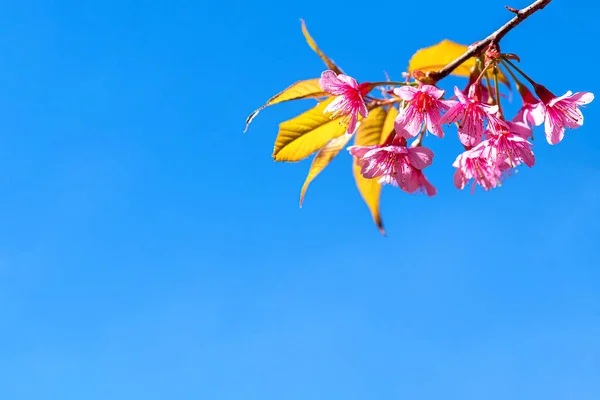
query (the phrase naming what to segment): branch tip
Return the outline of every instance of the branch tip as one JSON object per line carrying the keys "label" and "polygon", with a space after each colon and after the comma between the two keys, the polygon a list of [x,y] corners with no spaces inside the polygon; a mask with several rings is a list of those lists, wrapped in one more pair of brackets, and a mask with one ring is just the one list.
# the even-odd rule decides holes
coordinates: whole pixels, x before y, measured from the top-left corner
{"label": "branch tip", "polygon": [[485,39],[476,43],[469,47],[465,53],[438,71],[431,73],[431,77],[436,81],[438,81],[452,73],[456,68],[472,57],[479,55],[490,43],[499,43],[502,38],[510,31],[534,13],[544,8],[553,0],[537,0],[521,10],[517,10],[509,6],[505,6],[506,9],[516,14],[512,19]]}

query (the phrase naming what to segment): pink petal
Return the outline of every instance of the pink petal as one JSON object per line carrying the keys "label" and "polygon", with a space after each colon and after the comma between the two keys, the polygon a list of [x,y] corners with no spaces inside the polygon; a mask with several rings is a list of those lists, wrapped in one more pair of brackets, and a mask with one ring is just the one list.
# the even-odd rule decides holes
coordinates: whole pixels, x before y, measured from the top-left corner
{"label": "pink petal", "polygon": [[499,111],[499,106],[497,105],[491,105],[481,104],[480,106],[484,111],[488,115],[493,117],[498,115]]}
{"label": "pink petal", "polygon": [[367,152],[368,152],[378,147],[377,145],[372,145],[374,146],[350,146],[346,149],[350,152],[350,154],[358,158],[363,158]]}
{"label": "pink petal", "polygon": [[506,123],[508,126],[510,132],[521,137],[521,138],[525,138],[525,139],[529,137],[531,133],[531,131],[526,123],[521,121],[515,122],[509,122],[507,121]]}
{"label": "pink petal", "polygon": [[397,173],[396,178],[398,184],[400,188],[408,193],[414,193],[418,188],[418,184],[412,179],[413,173],[413,169],[410,165],[402,164],[399,172]]}
{"label": "pink petal", "polygon": [[415,96],[418,92],[418,89],[415,88],[411,86],[401,86],[403,87],[396,88],[393,90],[394,94],[395,94],[402,99],[407,101],[411,101]]}
{"label": "pink petal", "polygon": [[347,132],[349,134],[353,134],[356,130],[358,118],[358,116],[355,112],[350,115],[350,119],[348,123]]}
{"label": "pink petal", "polygon": [[440,125],[438,124],[433,123],[430,118],[426,118],[427,126],[427,130],[436,136],[440,138],[444,138],[444,132]]}
{"label": "pink petal", "polygon": [[412,138],[411,133],[406,130],[403,124],[399,123],[396,121],[394,126],[394,130],[397,136],[400,137],[408,139]]}
{"label": "pink petal", "polygon": [[530,115],[532,118],[533,122],[535,126],[539,126],[543,124],[544,123],[545,115],[545,108],[543,104],[544,103],[539,102],[531,105],[530,110]]}
{"label": "pink petal", "polygon": [[418,169],[423,169],[431,165],[433,161],[434,153],[430,149],[423,147],[417,147],[413,148],[408,148],[408,155],[411,165]]}
{"label": "pink petal", "polygon": [[464,189],[465,186],[468,180],[465,177],[461,169],[457,169],[454,174],[453,178],[455,187],[460,190]]}
{"label": "pink petal", "polygon": [[431,197],[437,194],[437,189],[429,182],[425,176],[421,172],[421,184],[424,188],[427,195]]}
{"label": "pink petal", "polygon": [[555,105],[557,103],[564,100],[569,100],[570,98],[573,94],[571,91],[567,91],[565,94],[559,97],[556,97],[551,100],[548,102],[548,106],[551,107]]}
{"label": "pink petal", "polygon": [[438,102],[441,102],[447,110],[451,108],[457,104],[460,103],[455,100],[441,100]]}
{"label": "pink petal", "polygon": [[358,111],[363,118],[367,118],[368,116],[368,110],[364,101],[361,95],[361,100],[362,100],[358,105]]}
{"label": "pink petal", "polygon": [[574,119],[569,118],[565,116],[565,118],[563,118],[563,122],[566,127],[573,129],[573,128],[577,128],[583,125],[584,121],[584,117],[581,111],[577,108],[571,111],[573,111],[575,115],[574,114]]}
{"label": "pink petal", "polygon": [[444,135],[444,132],[440,125],[441,116],[440,115],[439,110],[431,110],[426,113],[425,118],[427,126],[428,131],[437,136],[443,139]]}
{"label": "pink petal", "polygon": [[421,85],[420,90],[424,93],[428,94],[436,99],[439,99],[444,95],[445,91],[436,87],[432,85]]}
{"label": "pink petal", "polygon": [[421,127],[423,123],[423,114],[419,112],[410,104],[401,110],[398,116],[395,121],[395,128],[396,132],[408,133],[411,138],[416,136],[420,133]]}
{"label": "pink petal", "polygon": [[556,120],[556,117],[552,115],[554,112],[553,110],[547,112],[545,120],[545,132],[548,143],[553,145],[558,143],[563,140],[564,136],[564,127],[561,122]]}
{"label": "pink petal", "polygon": [[357,81],[353,78],[349,76],[343,74],[339,74],[341,75],[338,75],[338,79],[348,86],[349,86],[355,89],[358,89],[358,85]]}
{"label": "pink petal", "polygon": [[470,102],[461,90],[456,86],[455,85],[454,92],[455,94],[461,103],[465,103],[465,104]]}
{"label": "pink petal", "polygon": [[409,153],[409,149],[408,148],[404,146],[394,145],[388,145],[390,146],[385,146],[380,149],[384,151],[397,154],[405,154]]}
{"label": "pink petal", "polygon": [[390,175],[382,175],[378,181],[378,183],[383,184],[385,184],[397,187],[398,186],[398,182],[396,180],[394,176]]}
{"label": "pink petal", "polygon": [[535,163],[535,157],[532,151],[530,150],[524,150],[526,151],[522,151],[520,155],[521,155],[522,161],[529,167],[533,167]]}
{"label": "pink petal", "polygon": [[321,77],[319,80],[319,84],[323,90],[327,92],[331,92],[337,89],[342,82],[338,78],[334,71],[329,70],[325,70],[327,71],[322,72]]}
{"label": "pink petal", "polygon": [[570,100],[580,105],[588,104],[594,100],[594,94],[590,92],[578,92],[574,94],[573,94]]}
{"label": "pink petal", "polygon": [[465,105],[461,103],[455,103],[455,105],[450,108],[446,113],[444,116],[442,116],[439,122],[441,124],[447,124],[459,121],[463,114],[465,109]]}
{"label": "pink petal", "polygon": [[345,101],[345,100],[344,96],[336,96],[333,101],[327,105],[328,106],[324,109],[324,113],[334,112],[341,108],[340,107]]}

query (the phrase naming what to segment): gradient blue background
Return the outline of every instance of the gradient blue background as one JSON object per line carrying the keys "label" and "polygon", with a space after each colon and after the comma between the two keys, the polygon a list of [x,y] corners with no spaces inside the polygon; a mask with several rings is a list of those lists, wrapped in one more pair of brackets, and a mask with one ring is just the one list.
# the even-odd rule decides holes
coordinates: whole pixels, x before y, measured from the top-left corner
{"label": "gradient blue background", "polygon": [[[382,80],[384,68],[397,80],[414,50],[447,38],[467,44],[484,37],[510,17],[503,1],[428,2],[426,15],[412,12],[407,3],[321,2],[127,1],[18,1],[2,2],[0,15],[0,398],[8,400],[203,399],[317,400],[350,399],[578,399],[600,399],[600,162],[600,105],[597,100],[584,111],[587,123],[556,146],[547,145],[540,129],[535,140],[536,167],[522,169],[500,189],[475,195],[453,188],[451,163],[461,149],[452,129],[445,141],[429,136],[425,142],[437,153],[428,175],[440,192],[436,197],[410,196],[390,187],[383,191],[382,211],[389,237],[380,236],[355,188],[350,171],[350,156],[345,152],[311,185],[303,209],[298,208],[299,191],[310,162],[276,165],[270,157],[278,123],[312,105],[310,101],[273,107],[260,114],[246,135],[242,133],[246,115],[294,80],[318,76],[324,66],[305,44],[298,19],[302,17],[323,49],[358,80]],[[598,61],[593,50],[600,32],[595,14],[584,9],[593,2],[556,1],[508,35],[502,49],[521,55],[523,68],[559,95],[568,90],[600,92],[593,70]],[[444,86],[463,85],[465,80],[450,79]],[[513,1],[511,7],[524,7],[528,1]]]}

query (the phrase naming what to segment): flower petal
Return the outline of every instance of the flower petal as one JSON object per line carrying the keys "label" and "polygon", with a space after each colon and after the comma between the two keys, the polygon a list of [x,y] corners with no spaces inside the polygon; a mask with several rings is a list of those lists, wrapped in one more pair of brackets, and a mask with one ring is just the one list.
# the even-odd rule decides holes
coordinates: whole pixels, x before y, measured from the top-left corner
{"label": "flower petal", "polygon": [[553,145],[559,143],[564,137],[564,127],[561,121],[554,115],[555,111],[553,110],[548,110],[546,115],[545,122],[545,132],[548,143]]}
{"label": "flower petal", "polygon": [[350,87],[355,88],[353,89],[358,89],[358,85],[357,81],[353,78],[349,76],[343,74],[339,74],[341,75],[338,75],[338,79],[345,84]]}
{"label": "flower petal", "polygon": [[590,92],[577,92],[571,96],[570,100],[580,105],[588,104],[594,100],[594,94]]}
{"label": "flower petal", "polygon": [[432,85],[422,85],[420,88],[421,91],[435,98],[435,99],[439,99],[444,96],[445,91],[436,87]]}
{"label": "flower petal", "polygon": [[325,70],[327,71],[322,72],[321,77],[319,80],[319,84],[324,91],[328,92],[332,92],[338,89],[340,84],[343,84],[338,78],[334,71],[329,70]]}
{"label": "flower petal", "polygon": [[423,169],[431,165],[433,161],[434,153],[430,149],[423,147],[417,147],[413,148],[408,148],[408,155],[411,165],[418,169]]}
{"label": "flower petal", "polygon": [[409,101],[413,99],[418,92],[418,89],[411,86],[401,86],[403,87],[396,88],[393,90],[394,94],[395,94],[404,100]]}

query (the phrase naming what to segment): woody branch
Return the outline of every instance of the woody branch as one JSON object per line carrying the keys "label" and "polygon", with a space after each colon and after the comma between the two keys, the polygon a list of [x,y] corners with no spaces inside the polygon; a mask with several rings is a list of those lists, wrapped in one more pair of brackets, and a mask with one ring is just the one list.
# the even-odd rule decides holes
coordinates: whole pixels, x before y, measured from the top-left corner
{"label": "woody branch", "polygon": [[510,11],[516,14],[510,21],[483,40],[478,42],[473,45],[462,55],[438,71],[428,73],[428,76],[436,82],[450,74],[459,66],[472,57],[477,56],[488,46],[493,43],[497,44],[506,34],[534,13],[542,9],[549,4],[552,0],[538,0],[530,5],[520,10],[509,7],[505,7]]}

